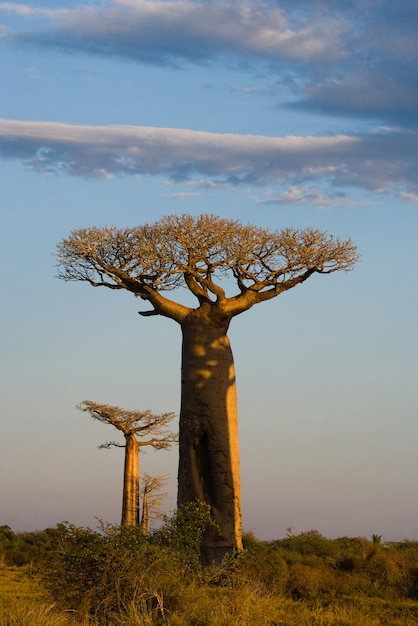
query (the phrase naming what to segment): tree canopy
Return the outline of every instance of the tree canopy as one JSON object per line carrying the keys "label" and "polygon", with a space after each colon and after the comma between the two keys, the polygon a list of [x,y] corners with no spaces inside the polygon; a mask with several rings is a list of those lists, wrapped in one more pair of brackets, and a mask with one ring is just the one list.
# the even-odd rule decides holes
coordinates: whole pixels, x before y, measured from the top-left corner
{"label": "tree canopy", "polygon": [[[140,411],[123,409],[117,406],[97,403],[89,400],[85,400],[76,407],[82,411],[90,414],[92,418],[106,424],[112,425],[119,430],[125,435],[135,435],[138,441],[140,447],[149,445],[156,449],[166,449],[178,441],[178,435],[168,430],[167,426],[174,417],[174,413],[170,412],[161,414],[155,414],[150,410]],[[112,441],[99,447],[109,447],[112,445],[120,445]]]}
{"label": "tree canopy", "polygon": [[[103,286],[113,289],[125,289],[150,302],[154,308],[143,315],[162,314],[180,321],[190,310],[179,305],[173,308],[161,293],[185,286],[196,298],[199,305],[215,303],[232,317],[260,302],[270,299],[304,281],[315,273],[326,274],[341,270],[350,271],[358,259],[356,247],[350,239],[342,240],[315,228],[271,230],[208,214],[196,215],[168,215],[153,223],[130,228],[106,227],[94,227],[75,230],[58,245],[59,278],[69,281],[85,281],[94,286]],[[235,293],[228,296],[220,283],[227,275],[234,280]]]}

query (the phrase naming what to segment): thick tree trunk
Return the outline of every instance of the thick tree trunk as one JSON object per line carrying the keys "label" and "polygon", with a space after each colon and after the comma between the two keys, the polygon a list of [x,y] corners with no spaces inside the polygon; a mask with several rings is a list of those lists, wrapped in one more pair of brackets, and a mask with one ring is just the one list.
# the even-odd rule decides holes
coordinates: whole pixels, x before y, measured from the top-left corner
{"label": "thick tree trunk", "polygon": [[124,477],[122,515],[121,526],[137,526],[139,523],[139,446],[134,434],[127,433],[125,437],[126,444],[125,449]]}
{"label": "thick tree trunk", "polygon": [[207,562],[219,562],[226,553],[242,548],[242,534],[240,500],[240,478],[237,409],[235,373],[232,353],[227,335],[228,322],[213,322],[201,308],[190,313],[182,324],[183,339],[182,358],[182,396],[180,417],[179,444],[180,448],[178,506],[197,499],[209,503],[213,517],[219,528],[208,533],[204,539],[202,550],[203,560]]}

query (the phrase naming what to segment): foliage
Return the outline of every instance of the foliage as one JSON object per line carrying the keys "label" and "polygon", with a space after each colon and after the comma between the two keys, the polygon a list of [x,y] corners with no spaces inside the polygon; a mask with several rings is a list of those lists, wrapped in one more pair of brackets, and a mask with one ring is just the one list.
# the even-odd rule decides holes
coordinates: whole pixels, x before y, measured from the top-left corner
{"label": "foliage", "polygon": [[190,578],[191,573],[200,569],[199,561],[201,540],[205,531],[213,523],[207,506],[200,503],[192,503],[175,512],[172,518],[167,518],[160,529],[152,533],[149,539],[145,538],[139,527],[106,525],[102,523],[99,532],[86,528],[79,528],[69,524],[38,566],[38,570],[56,605],[87,615],[101,616],[124,609],[133,603],[144,613],[164,614],[167,606],[171,608],[177,603],[179,580],[184,586]]}
{"label": "foliage", "polygon": [[131,600],[136,600],[139,606],[143,604],[147,611],[158,606],[159,588],[163,583],[166,591],[170,586],[170,569],[164,554],[158,551],[146,540],[138,527],[102,526],[100,533],[88,528],[78,528],[68,524],[67,531],[38,566],[43,582],[58,606],[76,611],[82,615],[94,615],[98,617],[121,608]]}
{"label": "foliage", "polygon": [[[11,583],[2,583],[2,589],[11,589],[6,599],[0,594],[0,626],[73,626],[80,624],[87,626],[185,626],[272,626],[276,624],[320,626],[376,626],[381,623],[396,626],[418,623],[418,542],[378,543],[362,538],[327,539],[316,531],[309,531],[271,542],[259,541],[251,532],[244,535],[245,548],[240,554],[226,558],[220,566],[203,567],[198,563],[199,543],[210,519],[207,508],[197,502],[165,519],[162,529],[145,538],[137,528],[102,524],[98,531],[69,525],[61,526],[30,579],[28,569],[2,570],[15,579],[15,592]],[[22,593],[22,580],[27,580],[27,601]],[[42,592],[38,579],[49,593]]]}
{"label": "foliage", "polygon": [[11,530],[9,526],[0,526],[0,563],[10,566],[21,566],[29,563],[37,559],[41,553],[48,549],[54,539],[61,534],[65,526],[60,524],[55,528],[48,528],[43,531],[38,531],[15,533]]}
{"label": "foliage", "polygon": [[167,547],[180,558],[180,562],[186,563],[189,568],[193,570],[198,570],[200,566],[201,550],[201,546],[205,533],[216,526],[211,514],[210,507],[206,502],[195,501],[184,505],[175,511],[171,518],[165,517],[165,522],[162,527],[157,530],[151,535],[150,540],[152,543],[157,545]]}

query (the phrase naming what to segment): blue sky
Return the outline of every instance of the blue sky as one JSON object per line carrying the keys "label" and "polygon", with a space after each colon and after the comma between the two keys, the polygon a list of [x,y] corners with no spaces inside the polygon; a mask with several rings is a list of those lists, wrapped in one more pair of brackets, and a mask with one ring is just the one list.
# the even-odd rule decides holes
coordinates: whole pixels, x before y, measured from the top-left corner
{"label": "blue sky", "polygon": [[[180,330],[167,319],[138,317],[141,304],[129,295],[56,280],[55,245],[74,228],[96,225],[134,226],[171,213],[211,213],[272,228],[312,226],[357,243],[362,259],[353,272],[314,277],[305,284],[234,319],[229,330],[236,363],[239,405],[243,517],[244,527],[264,539],[315,528],[327,536],[382,534],[385,540],[418,539],[417,357],[418,125],[418,6],[409,0],[396,4],[388,0],[247,2],[121,0],[0,3],[0,64],[1,358],[2,436],[0,442],[0,521],[17,531],[46,528],[64,520],[95,527],[96,517],[117,523],[120,517],[123,451],[96,448],[117,434],[74,408],[83,399],[160,412],[179,410]],[[144,472],[170,475],[166,511],[175,507],[177,457],[175,452],[146,453],[140,460]]]}

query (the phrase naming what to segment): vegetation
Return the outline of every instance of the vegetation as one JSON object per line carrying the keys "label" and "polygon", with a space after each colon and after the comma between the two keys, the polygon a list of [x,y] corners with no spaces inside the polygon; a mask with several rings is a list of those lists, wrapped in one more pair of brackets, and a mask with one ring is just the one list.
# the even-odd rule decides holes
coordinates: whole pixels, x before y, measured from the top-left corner
{"label": "vegetation", "polygon": [[56,528],[49,528],[43,531],[24,532],[15,534],[9,526],[4,525],[0,527],[0,565],[5,566],[20,566],[29,564],[39,558],[40,554],[48,551],[58,536],[65,532],[66,526],[60,523]]}
{"label": "vegetation", "polygon": [[[290,228],[274,231],[207,214],[195,217],[185,214],[167,216],[154,223],[132,228],[83,228],[74,231],[58,245],[59,278],[68,281],[80,281],[114,290],[126,290],[149,303],[151,309],[139,312],[144,316],[162,316],[175,321],[182,330],[182,381],[179,438],[178,506],[198,499],[208,503],[220,532],[207,533],[203,546],[207,561],[221,561],[224,554],[242,548],[237,409],[234,361],[227,333],[232,319],[255,305],[272,299],[316,275],[351,270],[359,257],[351,240],[344,241],[312,228],[300,230]],[[184,305],[164,294],[184,286],[194,298],[195,307]]]}
{"label": "vegetation", "polygon": [[[8,534],[8,545],[2,543],[1,552],[4,564],[1,569],[0,626],[66,626],[82,624],[86,626],[151,626],[155,625],[182,626],[291,626],[296,624],[310,626],[376,626],[382,624],[396,626],[418,624],[418,542],[383,543],[361,538],[326,539],[316,530],[295,534],[289,532],[286,538],[270,542],[260,541],[251,533],[244,534],[244,550],[227,556],[221,565],[203,566],[199,560],[201,540],[213,523],[208,505],[193,503],[177,511],[146,539],[138,527],[113,526],[104,524],[96,531],[67,524],[39,533]],[[32,552],[33,564],[17,567],[11,563],[16,556],[21,563],[29,556],[24,546],[37,544],[37,553]],[[31,534],[35,542],[26,541]]]}

